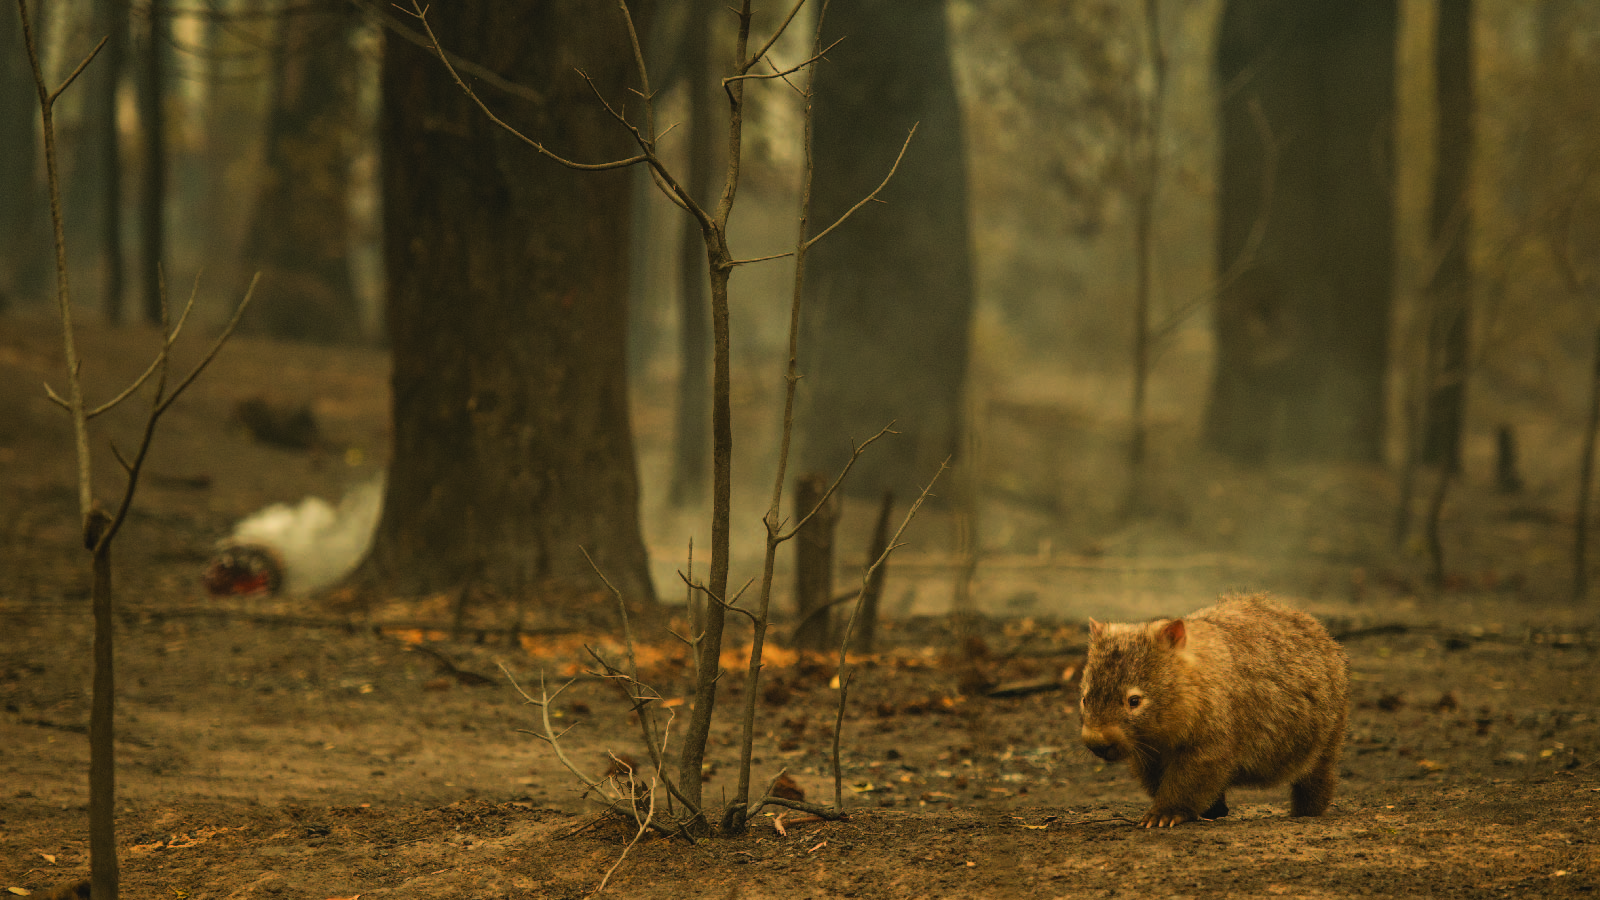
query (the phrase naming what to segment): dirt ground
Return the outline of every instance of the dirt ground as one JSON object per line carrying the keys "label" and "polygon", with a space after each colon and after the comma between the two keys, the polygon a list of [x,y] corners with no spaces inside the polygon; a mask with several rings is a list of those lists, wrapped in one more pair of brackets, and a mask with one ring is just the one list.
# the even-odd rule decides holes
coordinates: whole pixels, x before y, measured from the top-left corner
{"label": "dirt ground", "polygon": [[[323,598],[207,600],[197,575],[235,520],[268,503],[337,494],[378,469],[385,448],[386,360],[378,351],[330,351],[240,340],[171,415],[118,551],[118,821],[125,897],[584,898],[617,865],[605,893],[635,898],[1238,896],[1594,897],[1600,890],[1600,634],[1593,609],[1568,605],[1559,560],[1570,527],[1537,483],[1515,500],[1464,487],[1447,522],[1455,562],[1444,594],[1421,591],[1417,560],[1378,552],[1393,486],[1378,474],[1320,469],[1254,475],[1217,468],[1167,484],[1169,520],[1113,532],[1089,509],[1067,524],[1016,499],[1027,493],[1072,510],[1084,479],[1041,474],[1085,407],[997,389],[983,527],[992,534],[971,591],[983,616],[959,639],[947,613],[953,560],[936,513],[889,582],[892,611],[880,653],[862,660],[843,725],[845,822],[763,815],[747,835],[688,844],[649,835],[625,852],[633,829],[596,816],[547,747],[526,733],[537,721],[497,668],[526,684],[576,677],[556,705],[568,755],[598,776],[613,753],[639,755],[637,732],[612,687],[586,674],[584,644],[619,653],[609,634],[507,633],[504,610],[483,607],[452,634],[448,598],[413,598],[358,616]],[[1076,740],[1075,686],[990,697],[989,687],[1048,679],[1081,664],[1084,617],[1138,617],[1197,608],[1226,587],[1271,589],[1322,617],[1349,651],[1356,682],[1341,786],[1328,816],[1289,819],[1286,790],[1236,792],[1229,818],[1158,832],[1132,827],[1147,802],[1126,770],[1097,761]],[[87,874],[88,583],[86,554],[77,549],[70,444],[64,417],[42,396],[41,380],[61,380],[49,323],[6,319],[0,333],[0,889],[37,895]],[[831,801],[832,665],[776,647],[761,689],[755,769],[758,784],[785,770],[812,801]],[[231,419],[240,398],[311,401],[324,437],[311,452],[254,443]],[[93,395],[138,370],[149,333],[84,334]],[[733,724],[724,714],[711,746],[705,797],[731,794],[738,773]],[[644,678],[674,698],[687,689],[683,655],[664,640],[641,652]],[[729,652],[720,709],[732,710],[745,695],[736,649]],[[645,479],[661,464],[648,450],[664,416],[640,414]],[[135,416],[111,415],[104,431],[125,448]],[[1071,419],[1042,443],[1028,427],[1049,415]],[[100,494],[118,485],[115,460],[101,451]],[[653,533],[672,517],[646,512]],[[1289,531],[1304,553],[1281,552]]]}

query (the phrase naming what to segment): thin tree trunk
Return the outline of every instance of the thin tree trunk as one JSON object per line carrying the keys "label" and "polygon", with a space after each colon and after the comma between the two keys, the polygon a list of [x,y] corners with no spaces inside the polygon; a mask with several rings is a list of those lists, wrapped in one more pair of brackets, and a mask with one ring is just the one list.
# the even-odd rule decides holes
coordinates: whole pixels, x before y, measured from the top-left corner
{"label": "thin tree trunk", "polygon": [[1573,602],[1580,602],[1587,598],[1587,550],[1590,503],[1596,452],[1597,434],[1600,430],[1600,332],[1597,332],[1589,413],[1579,467],[1579,482],[1574,531]]}
{"label": "thin tree trunk", "polygon": [[166,142],[165,131],[163,59],[168,11],[167,0],[150,0],[148,30],[142,53],[139,82],[139,102],[144,153],[143,195],[141,201],[141,267],[142,309],[145,321],[154,324],[162,321],[161,281],[165,257]]}
{"label": "thin tree trunk", "polygon": [[1468,356],[1471,328],[1471,279],[1469,247],[1472,221],[1469,190],[1474,135],[1473,122],[1472,0],[1452,0],[1439,3],[1435,54],[1437,110],[1436,156],[1431,215],[1431,240],[1440,261],[1429,286],[1431,317],[1428,339],[1436,345],[1437,372],[1430,372],[1421,459],[1455,473],[1459,470],[1468,370]]}
{"label": "thin tree trunk", "polygon": [[[680,507],[703,501],[708,471],[709,443],[709,314],[705,244],[700,225],[692,216],[681,215],[678,236],[679,264],[679,368],[672,477],[669,492],[669,503]],[[682,43],[682,69],[689,110],[689,154],[686,187],[691,196],[703,204],[707,203],[717,148],[716,96],[721,90],[710,63],[713,24],[720,19],[720,4],[696,0],[687,14],[686,36]]]}
{"label": "thin tree trunk", "polygon": [[117,900],[119,872],[115,835],[115,724],[114,630],[110,540],[93,547],[93,574],[92,603],[94,627],[93,657],[94,661],[92,702],[90,724],[90,839],[91,897]]}
{"label": "thin tree trunk", "polygon": [[1153,222],[1161,159],[1161,115],[1167,63],[1160,31],[1160,0],[1145,0],[1144,9],[1145,50],[1152,72],[1151,96],[1137,110],[1135,163],[1139,173],[1135,199],[1135,311],[1133,356],[1134,378],[1128,451],[1129,479],[1124,505],[1125,514],[1132,515],[1142,512],[1147,503],[1145,483],[1148,429],[1146,408],[1150,361],[1150,323]]}
{"label": "thin tree trunk", "polygon": [[21,20],[10,3],[0,19],[0,123],[0,166],[0,241],[6,249],[0,253],[0,311],[14,298],[41,302],[49,296],[51,256],[47,196],[39,171],[38,135],[36,129],[39,118],[36,96],[20,26]]}
{"label": "thin tree trunk", "polygon": [[108,324],[121,325],[125,317],[125,276],[123,263],[122,184],[118,100],[128,39],[128,8],[126,0],[100,0],[100,5],[108,11],[109,39],[96,65],[103,67],[97,86],[102,95],[97,101],[98,121],[92,124],[99,132],[101,179],[101,218],[100,255],[103,277],[103,313]]}

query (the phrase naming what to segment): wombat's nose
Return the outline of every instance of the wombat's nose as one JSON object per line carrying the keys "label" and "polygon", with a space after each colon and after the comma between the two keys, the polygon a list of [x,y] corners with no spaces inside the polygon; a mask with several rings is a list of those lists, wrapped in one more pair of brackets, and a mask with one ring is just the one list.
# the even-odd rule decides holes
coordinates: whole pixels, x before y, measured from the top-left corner
{"label": "wombat's nose", "polygon": [[1080,735],[1081,740],[1090,751],[1102,759],[1114,762],[1122,757],[1121,741],[1115,740],[1118,736],[1115,729],[1103,729],[1085,725],[1082,729]]}
{"label": "wombat's nose", "polygon": [[1085,741],[1086,747],[1098,757],[1104,760],[1115,762],[1121,758],[1122,754],[1120,746],[1114,743],[1104,742],[1106,743]]}

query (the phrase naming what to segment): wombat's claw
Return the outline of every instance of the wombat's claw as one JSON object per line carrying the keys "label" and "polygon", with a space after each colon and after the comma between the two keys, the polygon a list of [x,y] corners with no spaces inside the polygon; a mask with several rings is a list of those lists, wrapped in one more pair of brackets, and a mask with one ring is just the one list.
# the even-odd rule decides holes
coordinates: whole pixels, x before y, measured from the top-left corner
{"label": "wombat's claw", "polygon": [[1140,827],[1149,828],[1155,827],[1159,828],[1172,827],[1194,820],[1195,816],[1187,812],[1179,811],[1167,811],[1163,812],[1151,811],[1140,821]]}

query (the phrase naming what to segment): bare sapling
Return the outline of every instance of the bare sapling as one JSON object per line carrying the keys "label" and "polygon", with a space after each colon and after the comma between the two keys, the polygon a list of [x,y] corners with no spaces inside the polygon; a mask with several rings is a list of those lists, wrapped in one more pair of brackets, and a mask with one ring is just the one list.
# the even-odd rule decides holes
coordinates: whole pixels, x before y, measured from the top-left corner
{"label": "bare sapling", "polygon": [[[91,408],[84,397],[69,281],[54,120],[54,104],[93,60],[109,39],[102,39],[56,90],[46,86],[27,2],[17,0],[25,44],[40,108],[55,251],[58,309],[62,327],[67,384],[65,399],[46,384],[47,396],[66,411],[72,419],[83,544],[92,558],[93,671],[90,728],[90,889],[96,900],[115,900],[119,891],[119,870],[115,838],[115,688],[112,571],[112,544],[130,509],[160,418],[206,368],[231,334],[254,293],[254,280],[230,321],[194,369],[174,384],[169,384],[171,352],[193,308],[198,290],[198,280],[176,322],[169,321],[164,284],[159,295],[163,339],[152,362],[140,376],[112,399]],[[110,513],[95,500],[88,422],[115,408],[148,387],[149,405],[134,454],[127,458],[112,445],[112,452],[125,471],[125,484]]]}
{"label": "bare sapling", "polygon": [[[775,548],[795,535],[779,519],[798,374],[797,332],[806,252],[869,203],[874,202],[895,173],[915,132],[914,126],[881,184],[827,227],[811,232],[809,218],[811,166],[809,153],[811,78],[825,50],[819,39],[824,2],[809,57],[783,70],[769,62],[770,52],[806,3],[797,0],[768,38],[751,50],[751,0],[742,0],[734,10],[737,28],[733,71],[721,81],[728,104],[727,160],[721,195],[708,209],[660,159],[648,69],[626,0],[617,3],[628,34],[639,81],[635,93],[643,100],[644,123],[635,123],[589,80],[597,101],[632,136],[640,152],[631,157],[592,163],[565,158],[500,118],[457,73],[456,60],[440,43],[419,0],[413,0],[411,13],[455,83],[492,122],[550,160],[578,171],[603,171],[646,165],[656,186],[699,224],[705,246],[710,287],[712,334],[712,543],[708,575],[703,583],[684,577],[692,590],[705,598],[704,615],[689,640],[695,656],[695,681],[673,795],[685,806],[684,834],[706,834],[712,829],[702,801],[701,771],[716,704],[722,645],[729,610],[750,618],[753,629],[739,788],[722,821],[724,828],[741,830],[747,816],[754,707],[768,618]],[[796,259],[795,293],[792,305],[783,433],[772,504],[765,519],[768,546],[756,611],[742,609],[728,593],[732,440],[728,282],[737,266],[790,256]],[[728,225],[740,182],[746,83],[753,80],[781,80],[805,72],[807,150],[798,239],[793,252],[752,259],[735,259],[728,245]],[[851,463],[873,441],[889,430],[885,429],[855,448]],[[644,688],[629,677],[637,701]],[[824,498],[825,503],[840,483],[836,480]],[[755,71],[763,63],[773,71]],[[543,735],[555,746],[555,735]]]}

